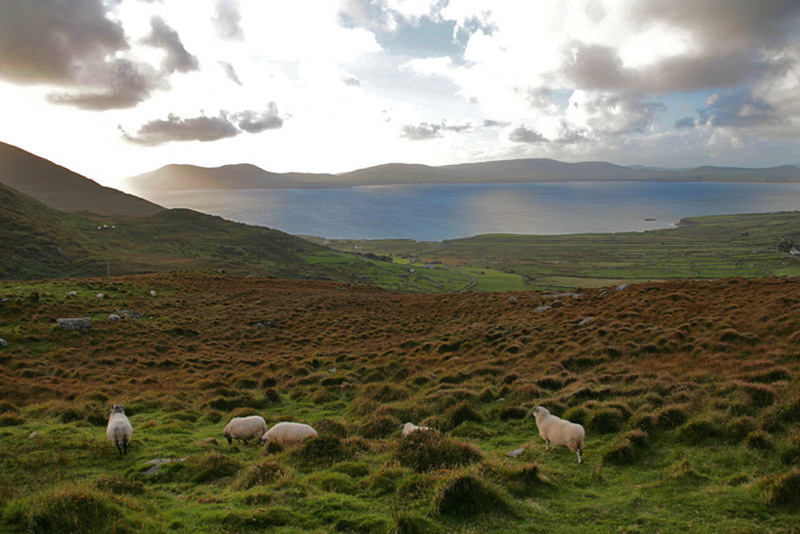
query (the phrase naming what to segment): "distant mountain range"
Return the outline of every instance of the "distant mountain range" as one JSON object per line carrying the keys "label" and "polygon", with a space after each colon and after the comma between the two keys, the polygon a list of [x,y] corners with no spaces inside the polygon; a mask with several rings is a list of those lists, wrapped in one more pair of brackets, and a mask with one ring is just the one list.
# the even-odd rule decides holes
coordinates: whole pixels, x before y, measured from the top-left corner
{"label": "distant mountain range", "polygon": [[0,142],[0,182],[32,197],[47,205],[66,211],[89,211],[97,213],[121,215],[149,215],[164,210],[162,206],[127,193],[103,186],[83,176],[73,172],[50,161],[13,146]]}
{"label": "distant mountain range", "polygon": [[128,178],[125,187],[135,192],[222,189],[316,188],[429,183],[520,183],[582,181],[706,181],[729,182],[800,182],[800,167],[788,165],[759,169],[708,166],[682,170],[674,170],[636,166],[626,167],[604,162],[590,162],[568,163],[550,159],[516,159],[465,164],[434,166],[392,163],[339,174],[271,173],[253,165],[243,164],[209,168],[186,165],[168,165],[157,170]]}

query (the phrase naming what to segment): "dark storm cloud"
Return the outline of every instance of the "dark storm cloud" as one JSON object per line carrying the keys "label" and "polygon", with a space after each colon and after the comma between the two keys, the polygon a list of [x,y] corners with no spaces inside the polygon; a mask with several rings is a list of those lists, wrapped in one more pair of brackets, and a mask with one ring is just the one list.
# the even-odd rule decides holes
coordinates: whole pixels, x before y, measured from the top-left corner
{"label": "dark storm cloud", "polygon": [[83,109],[95,111],[114,109],[130,108],[147,99],[153,90],[165,84],[160,75],[147,65],[140,64],[124,59],[118,59],[95,74],[99,83],[97,89],[50,93],[47,99],[53,103],[69,105]]}
{"label": "dark storm cloud", "polygon": [[272,102],[268,106],[267,110],[262,112],[246,111],[235,115],[235,119],[242,130],[249,133],[259,133],[269,129],[277,129],[282,127],[283,123],[283,119],[279,117],[276,103]]}
{"label": "dark storm cloud", "polygon": [[734,91],[730,93],[712,98],[706,107],[699,110],[700,122],[709,126],[728,127],[748,127],[778,124],[783,120],[775,108],[769,104],[754,98],[748,91]]}
{"label": "dark storm cloud", "polygon": [[120,23],[108,20],[102,0],[2,0],[0,4],[0,77],[16,83],[38,83],[79,84],[82,78],[107,67],[107,58],[129,47]]}
{"label": "dark storm cloud", "polygon": [[274,103],[270,103],[266,111],[258,112],[250,110],[231,114],[222,111],[218,116],[212,117],[203,116],[190,118],[181,118],[171,113],[166,120],[153,120],[140,127],[135,134],[130,134],[120,128],[124,139],[132,143],[147,146],[155,146],[174,141],[196,141],[207,142],[234,137],[246,132],[253,134],[282,127],[284,120],[277,115],[277,107]]}
{"label": "dark storm cloud", "polygon": [[189,53],[184,46],[177,32],[163,21],[160,17],[151,17],[151,34],[141,42],[149,45],[163,49],[166,53],[166,57],[163,63],[162,67],[164,71],[169,73],[176,72],[184,72],[195,71],[199,69],[199,62],[196,56]]}
{"label": "dark storm cloud", "polygon": [[694,118],[690,117],[685,117],[676,121],[674,125],[675,129],[680,129],[693,128],[696,126],[696,122]]}
{"label": "dark storm cloud", "polygon": [[244,39],[244,33],[241,24],[242,17],[239,8],[238,1],[234,0],[218,0],[215,6],[215,13],[212,19],[216,33],[221,38],[227,40],[238,40],[240,41]]}
{"label": "dark storm cloud", "polygon": [[209,117],[203,116],[185,119],[170,114],[166,120],[154,120],[145,124],[133,135],[123,132],[123,136],[128,142],[148,146],[154,146],[173,141],[199,141],[208,142],[236,136],[242,133],[223,113],[216,117]]}
{"label": "dark storm cloud", "polygon": [[509,136],[509,139],[514,142],[533,144],[538,143],[544,143],[548,141],[543,135],[533,130],[528,129],[523,126],[519,126],[512,131]]}
{"label": "dark storm cloud", "polygon": [[403,127],[401,137],[402,137],[412,140],[429,140],[440,136],[441,125],[431,124],[424,122],[417,125],[407,125]]}
{"label": "dark storm cloud", "polygon": [[233,66],[229,63],[220,61],[219,62],[226,74],[229,79],[241,87],[243,85],[236,72]]}

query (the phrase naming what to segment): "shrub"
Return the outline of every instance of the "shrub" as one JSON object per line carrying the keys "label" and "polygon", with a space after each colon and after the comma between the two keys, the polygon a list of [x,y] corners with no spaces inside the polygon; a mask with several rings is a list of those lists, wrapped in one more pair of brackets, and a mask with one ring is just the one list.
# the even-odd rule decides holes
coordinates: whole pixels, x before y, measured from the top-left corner
{"label": "shrub", "polygon": [[436,514],[462,518],[468,518],[487,513],[513,513],[512,508],[506,497],[502,495],[498,489],[471,474],[462,474],[445,479],[441,486],[438,490],[434,500],[434,510]]}
{"label": "shrub", "polygon": [[666,429],[673,429],[685,423],[689,418],[688,413],[681,407],[673,405],[669,405],[661,409],[656,415],[656,422],[659,428]]}
{"label": "shrub", "polygon": [[376,439],[385,438],[394,433],[399,432],[400,424],[400,420],[394,417],[386,416],[378,416],[364,423],[360,430],[361,435],[370,439]]}
{"label": "shrub", "polygon": [[142,494],[145,488],[143,483],[139,481],[117,475],[107,475],[96,478],[94,485],[98,490],[118,495],[130,494],[135,495]]}
{"label": "shrub", "polygon": [[239,462],[225,455],[215,452],[211,452],[203,456],[191,458],[186,463],[186,468],[192,481],[198,483],[205,483],[215,481],[225,477],[233,476],[243,467]]}
{"label": "shrub", "polygon": [[598,433],[610,433],[619,431],[622,428],[624,421],[623,415],[618,410],[611,408],[599,408],[590,412],[586,420],[586,425],[587,431]]}
{"label": "shrub", "polygon": [[352,458],[352,452],[341,439],[334,436],[329,436],[321,435],[307,440],[291,451],[291,455],[292,459],[302,466],[307,468],[329,466],[337,462]]}
{"label": "shrub", "polygon": [[348,433],[347,427],[341,422],[326,418],[315,422],[312,426],[315,428],[320,435],[329,435],[343,439],[347,437]]}
{"label": "shrub", "polygon": [[528,415],[528,410],[521,407],[508,407],[500,411],[499,416],[500,420],[505,421],[513,419],[523,419]]}
{"label": "shrub", "polygon": [[747,448],[764,451],[773,450],[775,447],[769,435],[762,430],[755,430],[746,435],[745,442]]}
{"label": "shrub", "polygon": [[678,429],[677,438],[681,441],[695,445],[705,444],[708,441],[715,441],[723,435],[723,431],[717,423],[706,419],[695,419],[686,423]]}
{"label": "shrub", "polygon": [[25,418],[20,415],[16,413],[10,412],[5,412],[0,415],[0,427],[18,426],[23,424],[26,422]]}
{"label": "shrub", "polygon": [[280,464],[270,461],[260,461],[252,466],[242,475],[236,486],[241,489],[248,489],[258,485],[270,484],[287,476],[287,472]]}
{"label": "shrub", "polygon": [[795,469],[789,472],[779,475],[768,477],[765,492],[767,504],[771,506],[790,508],[796,510],[800,509],[800,469]]}
{"label": "shrub", "polygon": [[483,456],[480,450],[469,444],[450,439],[434,431],[418,431],[411,434],[400,441],[396,453],[396,458],[401,464],[418,472],[430,471],[435,469],[450,468],[473,463],[481,460]]}
{"label": "shrub", "polygon": [[470,421],[481,422],[483,419],[470,401],[465,400],[453,406],[446,412],[445,417],[449,428],[454,428],[466,421]]}
{"label": "shrub", "polygon": [[18,504],[23,505],[20,510],[13,510],[5,516],[22,530],[36,534],[71,534],[77,532],[108,533],[116,531],[116,525],[122,516],[121,511],[113,504],[108,496],[94,490],[78,488],[68,488],[49,492],[43,495],[39,495]]}

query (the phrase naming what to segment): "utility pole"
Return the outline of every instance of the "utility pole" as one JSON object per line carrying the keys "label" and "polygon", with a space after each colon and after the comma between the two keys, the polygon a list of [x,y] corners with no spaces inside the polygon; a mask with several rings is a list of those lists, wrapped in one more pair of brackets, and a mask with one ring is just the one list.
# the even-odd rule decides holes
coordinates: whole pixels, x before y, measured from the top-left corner
{"label": "utility pole", "polygon": [[103,230],[105,234],[105,242],[107,261],[107,277],[110,281],[111,276],[110,263],[109,236],[108,234],[109,230],[115,229],[115,226],[102,225],[104,226],[98,226],[98,230]]}

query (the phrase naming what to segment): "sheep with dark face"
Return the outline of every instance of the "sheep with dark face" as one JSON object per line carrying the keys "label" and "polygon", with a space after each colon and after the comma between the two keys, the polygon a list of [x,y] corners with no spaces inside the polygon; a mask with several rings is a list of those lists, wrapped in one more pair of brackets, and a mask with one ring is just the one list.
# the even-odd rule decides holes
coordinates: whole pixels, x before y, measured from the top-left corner
{"label": "sheep with dark face", "polygon": [[536,406],[531,415],[535,417],[540,436],[546,441],[546,450],[549,450],[551,444],[556,447],[566,447],[577,453],[578,463],[583,463],[582,455],[585,439],[585,430],[581,425],[565,420],[553,415],[545,408],[541,406]]}
{"label": "sheep with dark face", "polygon": [[127,455],[128,447],[132,437],[133,429],[131,422],[125,414],[123,405],[115,404],[110,411],[109,416],[106,433],[108,438],[117,448],[120,454]]}
{"label": "sheep with dark face", "polygon": [[235,417],[231,419],[225,427],[223,433],[229,444],[232,444],[234,439],[242,442],[246,445],[250,439],[259,439],[267,430],[267,425],[263,417],[256,415],[244,417]]}

